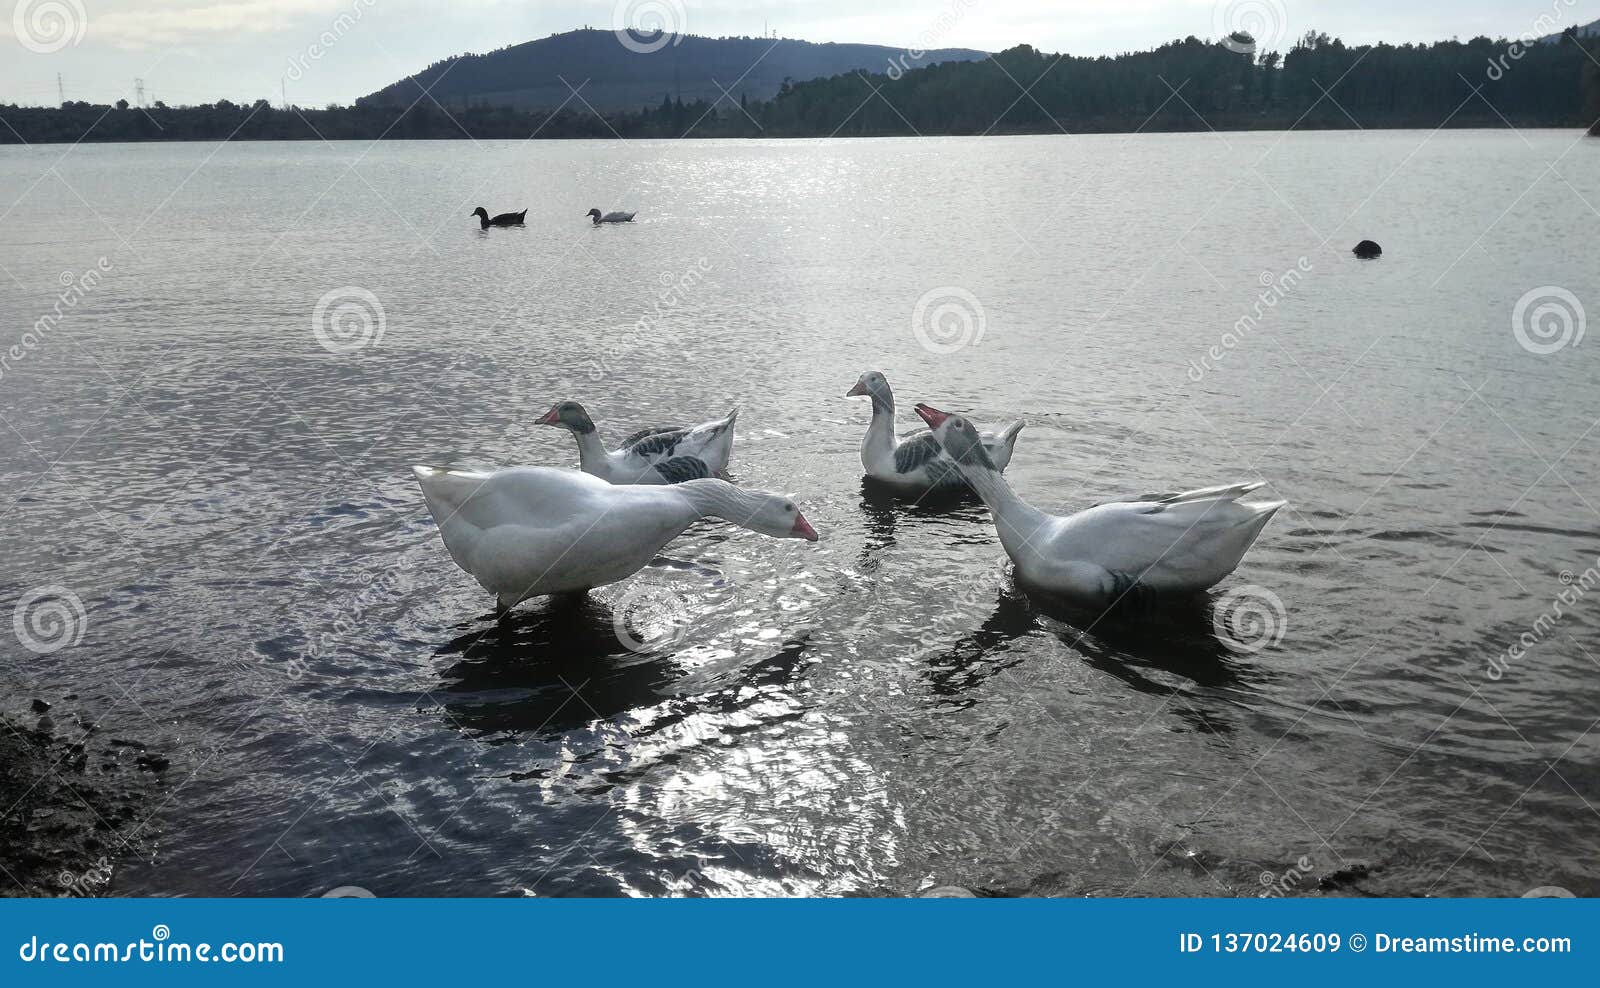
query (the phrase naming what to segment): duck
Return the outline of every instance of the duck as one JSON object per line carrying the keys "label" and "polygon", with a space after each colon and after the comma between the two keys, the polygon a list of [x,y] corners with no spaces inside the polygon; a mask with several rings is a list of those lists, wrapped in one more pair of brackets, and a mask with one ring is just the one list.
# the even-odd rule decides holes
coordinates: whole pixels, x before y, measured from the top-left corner
{"label": "duck", "polygon": [[[943,452],[929,430],[919,430],[897,440],[894,430],[895,404],[893,392],[885,376],[880,371],[868,370],[844,397],[870,397],[872,405],[872,418],[860,448],[860,457],[866,476],[904,492],[920,493],[960,491],[968,485]],[[982,432],[981,440],[990,459],[1002,472],[1010,462],[1018,435],[1026,423],[1019,419],[996,434]]]}
{"label": "duck", "polygon": [[603,214],[598,208],[593,208],[586,215],[593,220],[593,224],[598,226],[604,223],[619,223],[632,222],[637,212],[615,211]]}
{"label": "duck", "polygon": [[505,213],[497,215],[491,218],[484,207],[480,206],[476,208],[472,215],[480,218],[480,228],[485,230],[492,226],[500,227],[519,226],[524,225],[527,209],[517,213]]}
{"label": "duck", "polygon": [[726,469],[732,454],[737,408],[721,419],[690,427],[659,427],[642,429],[627,437],[615,451],[607,451],[599,438],[595,425],[583,405],[576,401],[565,400],[554,404],[535,424],[564,428],[574,435],[579,449],[580,470],[614,484],[676,484],[695,479],[712,478],[727,479]]}
{"label": "duck", "polygon": [[1230,575],[1285,500],[1247,502],[1241,499],[1264,485],[1258,481],[1110,501],[1067,516],[1048,515],[1017,496],[989,455],[975,428],[964,418],[921,403],[915,408],[947,455],[990,510],[1002,544],[1021,583],[1068,598],[1112,605],[1131,594],[1148,601],[1151,595],[1190,595],[1203,593]]}
{"label": "duck", "polygon": [[411,467],[452,560],[495,597],[497,613],[503,616],[515,605],[532,597],[583,592],[620,581],[643,569],[663,547],[700,519],[721,519],[766,536],[816,541],[819,537],[791,497],[765,491],[745,490],[720,479],[699,479],[670,487],[616,486],[584,473],[545,467],[515,467],[489,472],[418,466]]}

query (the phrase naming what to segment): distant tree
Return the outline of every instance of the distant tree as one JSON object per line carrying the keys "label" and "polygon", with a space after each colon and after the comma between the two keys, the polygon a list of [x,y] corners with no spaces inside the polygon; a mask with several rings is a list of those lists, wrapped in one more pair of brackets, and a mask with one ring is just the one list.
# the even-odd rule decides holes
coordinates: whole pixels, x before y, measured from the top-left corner
{"label": "distant tree", "polygon": [[128,109],[130,104],[124,99],[118,99],[115,105],[118,110],[124,111]]}

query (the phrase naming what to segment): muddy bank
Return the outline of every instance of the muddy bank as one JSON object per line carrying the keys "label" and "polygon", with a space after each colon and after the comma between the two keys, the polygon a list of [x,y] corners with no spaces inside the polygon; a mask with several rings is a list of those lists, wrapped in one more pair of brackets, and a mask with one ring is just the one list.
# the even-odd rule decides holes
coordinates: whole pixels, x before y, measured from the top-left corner
{"label": "muddy bank", "polygon": [[168,760],[138,740],[107,736],[93,721],[73,710],[72,697],[52,702],[36,699],[0,712],[0,896],[89,896],[109,894],[118,862],[148,846],[149,828],[140,826],[160,801]]}

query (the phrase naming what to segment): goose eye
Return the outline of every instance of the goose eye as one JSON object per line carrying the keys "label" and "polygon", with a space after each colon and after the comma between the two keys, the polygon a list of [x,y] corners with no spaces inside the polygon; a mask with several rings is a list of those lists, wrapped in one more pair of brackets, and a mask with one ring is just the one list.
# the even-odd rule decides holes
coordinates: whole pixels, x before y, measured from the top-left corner
{"label": "goose eye", "polygon": [[790,512],[795,510],[795,505],[791,502],[785,502],[782,509],[786,512]]}

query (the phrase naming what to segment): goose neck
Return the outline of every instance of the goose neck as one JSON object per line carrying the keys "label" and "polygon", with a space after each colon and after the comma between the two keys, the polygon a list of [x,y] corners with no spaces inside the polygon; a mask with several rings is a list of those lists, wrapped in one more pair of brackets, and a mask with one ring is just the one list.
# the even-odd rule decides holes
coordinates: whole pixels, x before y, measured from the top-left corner
{"label": "goose neck", "polygon": [[958,469],[992,513],[1002,544],[1013,557],[1035,537],[1041,527],[1049,521],[1049,516],[1023,501],[999,472],[987,466],[958,462]]}
{"label": "goose neck", "polygon": [[580,468],[585,472],[594,473],[607,461],[607,452],[598,436],[598,432],[592,428],[586,431],[573,433],[578,445],[580,460]]}
{"label": "goose neck", "polygon": [[745,526],[759,508],[760,499],[725,481],[714,479],[698,479],[674,485],[671,490],[682,498],[696,519],[716,518]]}

